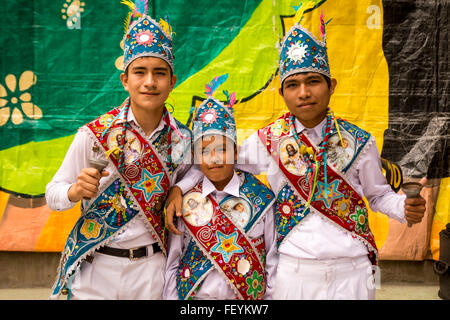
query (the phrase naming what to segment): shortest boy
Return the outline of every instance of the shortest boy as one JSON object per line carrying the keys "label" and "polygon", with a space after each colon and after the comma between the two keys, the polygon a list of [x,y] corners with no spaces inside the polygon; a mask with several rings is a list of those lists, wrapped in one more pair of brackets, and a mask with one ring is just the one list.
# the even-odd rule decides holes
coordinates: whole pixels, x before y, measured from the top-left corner
{"label": "shortest boy", "polygon": [[[164,293],[164,299],[206,299],[210,300],[243,299],[271,299],[273,291],[277,260],[275,230],[273,216],[274,193],[250,173],[234,171],[234,163],[237,158],[236,126],[232,110],[234,98],[228,99],[228,107],[215,99],[210,92],[209,97],[200,105],[195,113],[193,128],[194,138],[195,158],[204,176],[202,181],[183,197],[183,216],[178,222],[177,228],[182,232],[181,236],[170,233]],[[217,77],[209,85],[217,88]]]}

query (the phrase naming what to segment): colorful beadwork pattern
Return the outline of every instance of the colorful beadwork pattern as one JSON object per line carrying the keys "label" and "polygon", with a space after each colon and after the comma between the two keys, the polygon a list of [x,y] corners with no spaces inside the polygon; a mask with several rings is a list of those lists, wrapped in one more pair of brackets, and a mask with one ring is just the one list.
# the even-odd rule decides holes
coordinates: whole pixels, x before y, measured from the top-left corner
{"label": "colorful beadwork pattern", "polygon": [[[335,171],[327,162],[327,183],[325,183],[323,164],[318,169],[318,187],[312,198],[309,209],[320,213],[355,236],[367,246],[372,263],[377,264],[377,251],[375,241],[368,225],[367,209],[363,200],[359,195],[348,183],[345,179],[345,173]],[[306,203],[310,196],[310,189],[306,175],[298,176],[287,170],[282,163],[277,152],[281,141],[284,137],[293,135],[289,133],[277,131],[275,136],[271,131],[273,123],[258,131],[258,135],[270,154],[279,165],[281,170],[289,182],[278,194],[277,209],[276,217],[279,245],[290,231],[304,218],[293,215],[287,216],[282,214],[293,212],[294,204],[300,207],[302,203]],[[339,124],[343,132],[348,133],[352,143],[357,149],[345,170],[353,163],[371,137],[368,133],[340,119]],[[299,143],[318,152],[305,135],[301,135]],[[276,121],[290,123],[292,118],[289,112]],[[293,194],[298,200],[292,200]],[[307,210],[303,213],[307,214],[311,210]],[[327,188],[328,195],[324,194]]]}
{"label": "colorful beadwork pattern", "polygon": [[[134,198],[147,218],[154,230],[163,251],[166,252],[167,246],[167,231],[165,227],[165,222],[162,205],[164,203],[170,184],[168,173],[158,155],[136,129],[131,126],[128,130],[132,132],[138,139],[142,149],[146,151],[143,155],[132,163],[123,163],[124,169],[119,171],[120,163],[115,157],[109,157],[122,176],[128,187],[131,191]],[[99,118],[85,125],[94,135],[100,144],[107,153],[109,149],[108,140],[108,136],[116,128],[121,128],[120,124],[115,124],[107,128],[100,123]],[[117,116],[121,112],[120,108],[116,108],[108,113]]]}
{"label": "colorful beadwork pattern", "polygon": [[305,204],[296,195],[291,187],[287,183],[279,192],[277,196],[276,208],[275,215],[275,222],[277,230],[277,246],[279,246],[287,235],[309,212],[309,208],[305,210]]}
{"label": "colorful beadwork pattern", "polygon": [[[252,204],[251,209],[251,216],[244,228],[244,232],[231,221],[226,214],[220,211],[220,205],[229,201],[229,197],[222,200],[219,206],[213,199],[214,215],[207,225],[196,227],[185,223],[193,237],[183,255],[177,274],[177,288],[180,299],[192,299],[209,270],[214,267],[222,273],[229,279],[229,283],[234,287],[237,299],[261,299],[265,291],[265,274],[264,270],[265,256],[265,248],[264,239],[248,239],[245,234],[265,213],[274,201],[274,193],[252,175],[245,172],[237,172],[241,179],[240,195],[242,200]],[[243,276],[239,271],[239,263],[245,260],[249,265],[249,269]],[[201,193],[201,184],[192,190]],[[245,280],[253,276],[251,283]]]}
{"label": "colorful beadwork pattern", "polygon": [[79,263],[84,257],[95,249],[104,244],[110,237],[118,232],[132,219],[139,213],[138,209],[133,203],[132,199],[119,179],[117,179],[95,200],[84,214],[79,218],[69,236],[64,249],[58,270],[58,278],[53,290],[54,295],[58,294],[71,274]]}

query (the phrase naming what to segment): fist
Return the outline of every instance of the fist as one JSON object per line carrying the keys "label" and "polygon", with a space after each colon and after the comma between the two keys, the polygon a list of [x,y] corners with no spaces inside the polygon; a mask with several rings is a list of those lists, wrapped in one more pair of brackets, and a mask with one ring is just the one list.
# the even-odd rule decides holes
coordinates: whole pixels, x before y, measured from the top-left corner
{"label": "fist", "polygon": [[409,224],[415,224],[421,222],[422,219],[424,215],[426,208],[426,203],[425,199],[420,196],[416,198],[406,198],[405,201],[405,217]]}
{"label": "fist", "polygon": [[72,184],[68,191],[68,196],[69,200],[73,202],[77,202],[83,199],[89,199],[95,197],[98,192],[99,182],[101,178],[109,175],[108,171],[104,170],[100,173],[97,169],[91,168],[84,168],[80,173],[77,178],[76,183]]}

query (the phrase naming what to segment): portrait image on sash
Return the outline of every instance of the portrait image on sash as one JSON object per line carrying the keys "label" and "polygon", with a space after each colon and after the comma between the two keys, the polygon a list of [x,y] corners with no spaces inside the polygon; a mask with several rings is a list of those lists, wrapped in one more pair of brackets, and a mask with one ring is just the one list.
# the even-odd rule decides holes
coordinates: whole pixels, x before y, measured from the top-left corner
{"label": "portrait image on sash", "polygon": [[220,206],[222,212],[226,213],[233,222],[241,228],[245,228],[248,223],[252,217],[251,208],[247,201],[241,198],[233,197],[232,198],[225,200]]}
{"label": "portrait image on sash", "polygon": [[293,137],[287,137],[281,141],[279,150],[281,162],[286,169],[291,173],[298,176],[304,175],[306,173],[307,167],[306,163],[303,161],[302,156],[299,150],[298,144]]}
{"label": "portrait image on sash", "polygon": [[354,142],[354,138],[352,137],[346,132],[342,130],[341,132],[342,138],[342,142],[338,134],[332,135],[329,139],[326,146],[327,154],[327,161],[337,170],[342,170],[347,167],[354,157],[356,150],[356,146]]}
{"label": "portrait image on sash", "polygon": [[192,192],[183,198],[183,215],[187,221],[189,223],[194,226],[202,226],[208,223],[211,219],[213,215],[213,206],[211,202],[208,198],[204,198],[200,192]]}

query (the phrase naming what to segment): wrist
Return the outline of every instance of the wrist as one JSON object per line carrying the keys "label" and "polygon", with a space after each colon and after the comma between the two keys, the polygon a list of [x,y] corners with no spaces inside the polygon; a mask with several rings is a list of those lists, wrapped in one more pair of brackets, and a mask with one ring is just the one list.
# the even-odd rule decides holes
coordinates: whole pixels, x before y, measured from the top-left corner
{"label": "wrist", "polygon": [[76,190],[76,185],[74,184],[72,184],[69,188],[67,192],[67,194],[69,201],[77,203],[75,202],[77,202],[81,200],[81,197],[78,196],[78,192]]}

